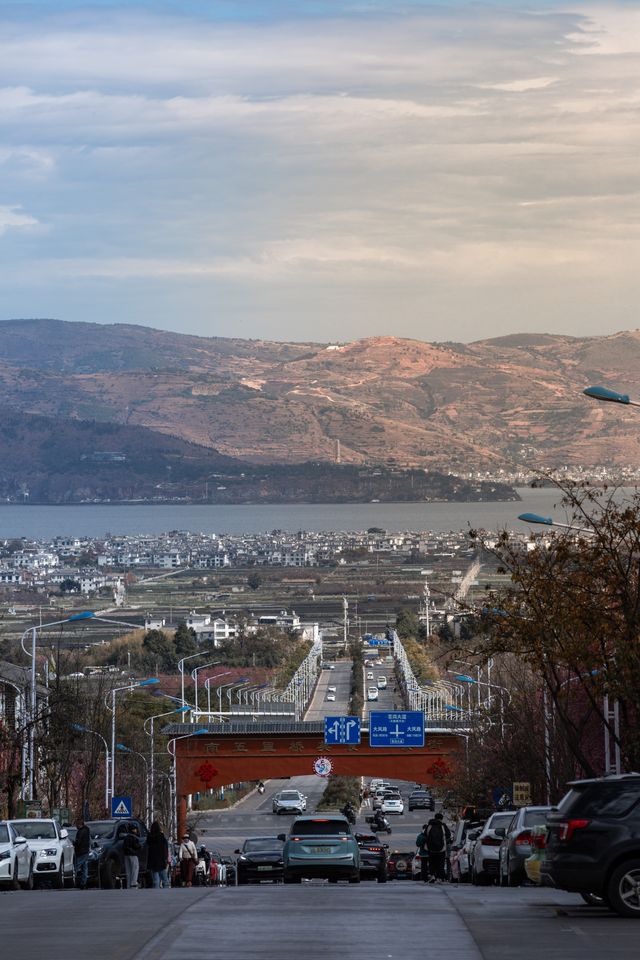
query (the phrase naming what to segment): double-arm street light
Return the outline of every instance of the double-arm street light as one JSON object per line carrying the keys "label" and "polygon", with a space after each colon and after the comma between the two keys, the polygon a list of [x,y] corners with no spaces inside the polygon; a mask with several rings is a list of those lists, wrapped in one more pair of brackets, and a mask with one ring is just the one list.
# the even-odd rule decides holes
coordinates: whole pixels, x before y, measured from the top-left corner
{"label": "double-arm street light", "polygon": [[150,678],[139,681],[131,681],[129,684],[112,688],[110,696],[111,698],[111,705],[110,709],[112,714],[111,727],[111,765],[110,796],[112,800],[115,795],[115,764],[116,742],[116,694],[125,690],[130,691],[134,689],[154,685],[159,683],[158,678]]}
{"label": "double-arm street light", "polygon": [[183,707],[186,703],[185,696],[184,667],[185,662],[211,653],[211,650],[204,650],[182,658],[178,662],[178,668],[181,675],[181,699]]}
{"label": "double-arm street light", "polygon": [[149,771],[151,817],[152,819],[155,803],[155,755],[154,724],[155,720],[164,717],[178,713],[183,714],[190,710],[190,706],[184,705],[172,710],[157,714],[146,718],[143,723],[143,728],[145,732],[150,738],[150,767]]}

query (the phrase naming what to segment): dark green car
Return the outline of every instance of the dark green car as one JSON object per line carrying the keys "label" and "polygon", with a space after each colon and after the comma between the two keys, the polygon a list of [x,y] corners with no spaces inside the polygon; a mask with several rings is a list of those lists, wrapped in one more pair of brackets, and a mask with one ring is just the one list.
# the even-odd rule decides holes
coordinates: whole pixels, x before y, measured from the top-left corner
{"label": "dark green car", "polygon": [[284,883],[300,883],[302,879],[322,878],[334,883],[340,880],[347,880],[351,883],[360,883],[360,853],[357,842],[345,817],[335,814],[298,817],[293,823],[288,837],[283,834],[278,836],[285,841],[283,851]]}

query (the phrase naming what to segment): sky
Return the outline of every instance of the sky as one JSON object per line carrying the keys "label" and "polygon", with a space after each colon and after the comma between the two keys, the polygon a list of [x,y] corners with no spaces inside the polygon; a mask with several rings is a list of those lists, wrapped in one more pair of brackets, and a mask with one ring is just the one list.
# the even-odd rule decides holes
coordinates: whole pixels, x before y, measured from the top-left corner
{"label": "sky", "polygon": [[465,342],[519,332],[597,336],[640,327],[640,3],[602,0],[465,2],[409,0],[188,0],[0,2],[0,319],[35,317],[139,324],[200,335],[321,342],[390,335],[433,341]]}

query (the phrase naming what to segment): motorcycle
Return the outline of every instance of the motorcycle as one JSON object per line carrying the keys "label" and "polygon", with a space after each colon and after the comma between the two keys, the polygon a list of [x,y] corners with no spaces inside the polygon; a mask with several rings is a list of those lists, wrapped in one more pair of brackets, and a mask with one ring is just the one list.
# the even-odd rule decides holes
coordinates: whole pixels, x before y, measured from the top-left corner
{"label": "motorcycle", "polygon": [[257,792],[262,796],[265,792],[265,787],[263,783],[260,783],[257,788]]}
{"label": "motorcycle", "polygon": [[349,823],[355,825],[356,821],[356,816],[353,807],[349,806],[345,806],[341,812],[345,816]]}
{"label": "motorcycle", "polygon": [[390,835],[392,833],[392,829],[388,820],[386,817],[376,818],[372,817],[370,818],[366,818],[368,823],[370,823],[372,832],[374,833],[378,833],[382,832]]}

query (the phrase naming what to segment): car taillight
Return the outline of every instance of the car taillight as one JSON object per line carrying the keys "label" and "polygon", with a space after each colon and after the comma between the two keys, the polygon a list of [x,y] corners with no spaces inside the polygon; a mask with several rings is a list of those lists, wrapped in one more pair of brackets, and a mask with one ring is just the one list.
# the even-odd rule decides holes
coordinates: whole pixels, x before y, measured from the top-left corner
{"label": "car taillight", "polygon": [[514,841],[516,845],[526,845],[530,846],[532,841],[532,835],[531,831],[527,830],[520,833],[516,836]]}
{"label": "car taillight", "polygon": [[585,819],[570,819],[570,820],[558,823],[558,839],[561,841],[566,842],[570,841],[573,835],[576,830],[583,829],[589,825],[590,821]]}
{"label": "car taillight", "polygon": [[395,861],[393,860],[389,860],[388,862],[388,866],[391,867],[395,867]]}
{"label": "car taillight", "polygon": [[418,862],[421,861],[421,856],[420,854],[416,854],[415,858]]}
{"label": "car taillight", "polygon": [[383,849],[381,847],[377,846],[371,846],[367,848],[367,849],[372,852],[379,852]]}
{"label": "car taillight", "polygon": [[483,837],[480,842],[482,845],[489,846],[501,846],[501,839],[492,837]]}

